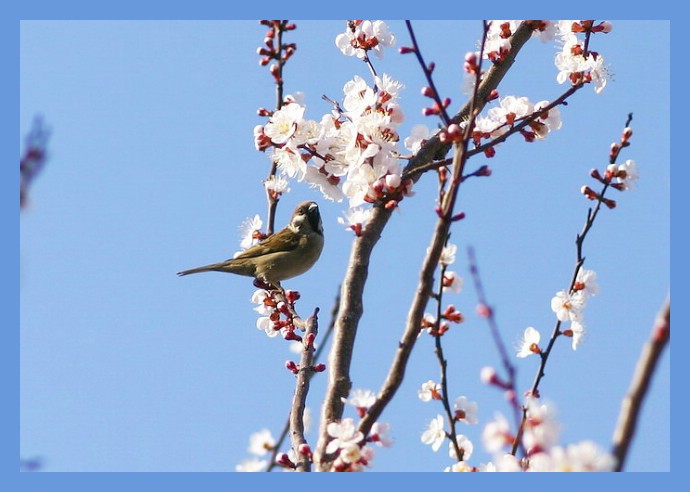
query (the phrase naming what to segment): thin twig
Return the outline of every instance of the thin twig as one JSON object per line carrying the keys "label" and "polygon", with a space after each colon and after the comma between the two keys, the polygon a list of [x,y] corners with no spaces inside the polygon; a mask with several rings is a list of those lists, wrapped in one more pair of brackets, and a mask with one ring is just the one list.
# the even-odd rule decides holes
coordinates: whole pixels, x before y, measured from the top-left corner
{"label": "thin twig", "polygon": [[[330,315],[330,321],[328,326],[322,335],[321,340],[318,344],[313,356],[313,363],[319,362],[327,344],[334,330],[335,322],[337,316],[340,308],[340,295],[339,288]],[[288,417],[274,446],[265,471],[270,471],[277,465],[276,460],[277,457],[290,429],[290,422],[291,411]],[[313,372],[307,372],[307,377],[311,379],[315,373]]]}
{"label": "thin twig", "polygon": [[474,250],[471,246],[468,250],[469,265],[479,303],[487,312],[485,316],[487,320],[495,346],[496,346],[504,369],[508,376],[505,382],[506,388],[509,393],[511,406],[513,411],[516,428],[519,428],[521,421],[521,413],[517,400],[516,377],[517,372],[515,367],[511,362],[510,356],[501,336],[497,323],[494,310],[489,304],[483,286]]}

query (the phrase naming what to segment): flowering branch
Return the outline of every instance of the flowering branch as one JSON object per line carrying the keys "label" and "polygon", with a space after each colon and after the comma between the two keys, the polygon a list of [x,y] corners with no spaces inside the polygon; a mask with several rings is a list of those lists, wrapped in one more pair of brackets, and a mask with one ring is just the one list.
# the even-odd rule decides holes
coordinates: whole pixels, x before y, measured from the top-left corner
{"label": "flowering branch", "polygon": [[505,371],[507,375],[507,380],[501,380],[500,387],[506,391],[507,399],[510,403],[513,410],[516,426],[519,426],[521,419],[520,411],[516,396],[517,395],[516,384],[516,371],[515,366],[511,363],[509,354],[503,341],[499,331],[494,313],[494,309],[489,305],[485,294],[473,248],[469,248],[468,253],[470,270],[473,280],[478,299],[478,306],[477,310],[480,316],[486,318],[495,344],[498,350]]}
{"label": "flowering branch", "polygon": [[[257,53],[262,56],[260,65],[265,66],[274,61],[269,70],[274,80],[276,87],[276,111],[280,110],[284,103],[284,97],[283,90],[284,86],[283,71],[285,63],[294,54],[296,47],[295,43],[283,44],[283,33],[296,29],[296,25],[285,20],[261,20],[261,24],[269,27],[264,40],[265,46],[258,48]],[[266,236],[270,236],[274,231],[275,218],[277,207],[281,192],[270,186],[275,183],[277,168],[277,163],[272,161],[268,176],[265,181],[268,206]],[[273,113],[265,109],[260,109],[259,115],[269,115]]]}
{"label": "flowering branch", "polygon": [[317,307],[311,317],[307,318],[306,331],[303,341],[303,348],[299,367],[296,379],[296,386],[289,420],[292,444],[292,448],[297,459],[295,471],[307,472],[311,470],[312,453],[304,436],[304,413],[311,376],[314,370],[314,341],[318,332],[318,309]]}
{"label": "flowering branch", "polygon": [[[321,360],[321,356],[334,329],[334,324],[340,308],[340,293],[337,294],[330,315],[330,321],[328,326],[322,336],[321,342],[314,352],[311,364],[314,365]],[[274,446],[265,471],[271,471],[277,465],[276,461],[279,451],[289,432],[291,427],[291,417],[295,409],[293,407]],[[316,374],[312,371],[304,373],[309,380]]]}
{"label": "flowering branch", "polygon": [[663,351],[670,339],[670,299],[667,298],[655,320],[650,339],[646,342],[639,359],[628,392],[622,403],[618,421],[613,436],[613,454],[617,461],[615,471],[622,471],[630,445],[634,436],[643,401],[648,391],[652,376],[658,365]]}
{"label": "flowering branch", "polygon": [[410,21],[406,19],[405,23],[413,46],[411,50],[415,55],[427,81],[428,85],[424,90],[426,96],[431,97],[435,102],[434,109],[429,108],[428,111],[435,111],[435,114],[439,114],[444,126],[448,127],[451,123],[451,119],[448,114],[446,109],[450,103],[449,99],[442,101],[436,88],[432,75],[433,70],[435,66],[433,63],[427,65],[420,50]]}
{"label": "flowering branch", "polygon": [[458,460],[462,462],[463,453],[460,448],[457,441],[456,425],[455,424],[456,420],[450,406],[448,387],[447,368],[447,361],[444,355],[441,339],[443,334],[443,330],[441,330],[441,320],[443,316],[442,309],[442,299],[444,288],[444,281],[447,265],[442,263],[440,274],[439,284],[436,296],[437,305],[435,333],[433,333],[435,346],[435,351],[441,371],[441,400],[449,426],[448,436],[455,451]]}
{"label": "flowering branch", "polygon": [[[329,361],[330,374],[322,411],[320,437],[315,460],[323,471],[328,469],[325,452],[329,438],[326,428],[329,423],[342,419],[344,405],[342,399],[347,396],[351,388],[349,373],[358,325],[363,311],[363,293],[366,282],[371,254],[392,213],[390,209],[383,207],[374,207],[368,225],[354,240],[341,292],[342,306],[337,320],[334,339]],[[411,307],[407,325],[395,360],[381,394],[359,424],[360,430],[366,434],[370,429],[394,394],[403,378],[405,366],[418,331],[430,289],[428,279],[432,279],[443,242],[439,239],[439,246],[433,249],[435,258],[428,258],[422,273],[426,287],[420,296],[416,297]],[[529,23],[521,23],[511,38],[512,50],[506,58],[488,70],[476,91],[477,109],[481,108],[491,92],[496,88],[512,65],[517,54],[530,37],[533,29]],[[404,171],[416,181],[421,175],[413,175],[413,170],[430,162],[440,153],[445,154],[450,147],[449,143],[441,141],[437,135],[429,139],[409,162]],[[472,102],[468,102],[450,121],[458,122],[469,116]],[[434,237],[445,237],[444,233]]]}
{"label": "flowering branch", "polygon": [[[399,344],[394,360],[376,402],[371,406],[359,425],[359,430],[366,435],[385,408],[392,399],[403,380],[406,365],[417,338],[426,305],[432,289],[434,273],[440,260],[442,250],[446,243],[450,228],[453,221],[454,208],[464,168],[467,158],[466,152],[470,134],[475,119],[485,104],[479,97],[481,68],[476,73],[477,80],[473,96],[466,106],[469,115],[463,138],[455,143],[455,150],[453,162],[453,173],[449,189],[444,194],[438,210],[438,219],[427,254],[421,269],[419,283],[409,311],[402,339]],[[483,40],[486,37],[486,25]]]}
{"label": "flowering branch", "polygon": [[[584,331],[584,327],[580,321],[580,311],[584,305],[585,296],[594,294],[588,292],[591,286],[595,290],[594,274],[582,269],[585,259],[583,255],[583,245],[588,233],[591,229],[603,203],[610,208],[615,208],[615,201],[605,197],[606,191],[611,187],[622,191],[629,188],[633,180],[638,178],[633,161],[629,161],[619,166],[615,164],[622,148],[629,146],[632,130],[627,126],[633,118],[629,115],[619,143],[613,143],[609,159],[610,163],[604,176],[595,169],[591,171],[590,175],[602,184],[602,190],[597,193],[586,186],[581,190],[586,197],[597,202],[595,207],[588,210],[586,221],[581,231],[576,238],[576,248],[577,256],[571,281],[568,290],[559,292],[552,300],[552,309],[558,314],[551,336],[545,349],[536,346],[533,350],[540,355],[540,364],[532,386],[528,393],[531,397],[539,397],[539,386],[542,379],[545,375],[545,368],[557,338],[563,335],[574,337],[574,345]],[[512,454],[515,455],[519,446],[528,416],[528,408],[524,406],[522,419],[512,447]],[[566,330],[561,330],[561,324],[566,321],[571,321],[571,327]]]}

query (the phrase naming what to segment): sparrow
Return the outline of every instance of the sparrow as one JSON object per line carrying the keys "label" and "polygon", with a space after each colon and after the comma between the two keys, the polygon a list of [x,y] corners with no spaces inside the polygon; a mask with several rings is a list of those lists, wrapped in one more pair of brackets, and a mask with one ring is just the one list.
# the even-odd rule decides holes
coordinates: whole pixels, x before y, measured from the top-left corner
{"label": "sparrow", "polygon": [[290,221],[286,227],[257,244],[240,253],[233,258],[222,262],[182,271],[176,274],[180,276],[196,273],[210,271],[228,272],[251,277],[263,282],[280,288],[280,281],[295,277],[309,270],[319,258],[324,244],[324,236],[321,218],[317,203],[313,201],[304,201],[295,208]]}

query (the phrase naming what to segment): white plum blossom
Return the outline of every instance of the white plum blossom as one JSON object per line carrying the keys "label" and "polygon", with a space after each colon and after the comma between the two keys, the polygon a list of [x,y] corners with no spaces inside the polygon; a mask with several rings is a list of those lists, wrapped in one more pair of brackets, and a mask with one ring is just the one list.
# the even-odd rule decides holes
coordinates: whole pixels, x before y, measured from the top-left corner
{"label": "white plum blossom", "polygon": [[276,442],[269,430],[264,428],[257,432],[250,435],[250,442],[248,450],[251,454],[258,456],[263,456],[270,452],[275,448]]}
{"label": "white plum blossom", "polygon": [[451,243],[447,243],[442,250],[439,262],[442,265],[446,266],[450,265],[454,263],[456,259],[457,245]]}
{"label": "white plum blossom", "polygon": [[482,439],[485,449],[490,453],[495,453],[504,449],[504,447],[512,444],[514,438],[510,431],[510,427],[508,422],[502,414],[496,412],[494,420],[489,422],[484,428],[482,435]]}
{"label": "white plum blossom", "polygon": [[383,21],[379,20],[372,21],[368,20],[361,21],[349,21],[345,31],[337,36],[335,41],[336,45],[344,55],[362,58],[366,55],[367,51],[373,51],[380,60],[383,56],[383,52],[382,47],[391,48],[395,43],[395,36],[389,32],[388,27]]}
{"label": "white plum blossom", "polygon": [[349,404],[357,408],[365,409],[369,408],[375,401],[376,397],[372,390],[359,389],[355,389],[350,392],[349,398],[342,398],[342,401],[347,404]]}
{"label": "white plum blossom", "polygon": [[380,446],[385,447],[390,447],[394,441],[388,435],[390,428],[390,424],[387,423],[375,422],[372,426],[369,439],[373,442]]}
{"label": "white plum blossom", "polygon": [[359,431],[357,429],[352,418],[346,418],[339,422],[330,422],[327,426],[327,432],[329,436],[333,438],[328,444],[326,448],[326,453],[334,453],[340,449],[350,448],[353,445],[359,445],[364,438],[363,434]]}
{"label": "white plum blossom", "polygon": [[337,219],[340,224],[345,225],[347,230],[353,230],[358,236],[364,230],[370,219],[373,211],[371,208],[358,207],[352,208],[342,214],[345,216]]}
{"label": "white plum blossom", "polygon": [[342,189],[338,186],[340,182],[340,178],[332,174],[325,173],[313,166],[306,167],[305,181],[307,181],[312,188],[318,188],[326,199],[336,202],[341,202],[345,197]]}
{"label": "white plum blossom", "polygon": [[266,316],[262,316],[257,318],[256,325],[257,329],[263,331],[268,336],[272,338],[275,337],[279,334],[279,330],[274,329],[274,324],[270,317]]}
{"label": "white plum blossom", "polygon": [[617,182],[623,185],[625,190],[634,189],[635,183],[639,178],[639,175],[636,164],[634,160],[626,160],[626,162],[618,166],[618,171],[616,177]]}
{"label": "white plum blossom", "polygon": [[515,20],[490,20],[489,27],[486,37],[484,48],[484,57],[495,62],[503,59],[511,50],[510,36],[517,29],[519,21]]}
{"label": "white plum blossom", "polygon": [[599,291],[599,286],[596,279],[596,272],[594,271],[581,268],[577,273],[575,285],[576,290],[586,297],[591,297],[597,295]]}
{"label": "white plum blossom", "polygon": [[501,99],[498,107],[494,107],[489,110],[488,113],[489,118],[497,122],[506,123],[512,126],[514,120],[532,114],[534,107],[527,97],[506,96],[505,98]]}
{"label": "white plum blossom", "polygon": [[[539,139],[545,138],[547,134],[554,130],[559,130],[562,126],[562,121],[558,107],[552,107],[545,116],[538,119],[539,122],[543,123],[544,127],[538,131],[535,128],[535,133]],[[534,111],[537,112],[550,105],[549,101],[541,101],[534,104]]]}
{"label": "white plum blossom", "polygon": [[476,402],[470,400],[465,396],[459,396],[454,403],[454,411],[455,419],[469,425],[473,425],[478,423],[477,414],[478,406]]}
{"label": "white plum blossom", "polygon": [[541,20],[541,25],[539,29],[535,29],[532,33],[532,37],[536,37],[544,43],[549,42],[554,40],[557,34],[557,25],[553,21],[547,20]]}
{"label": "white plum blossom", "polygon": [[433,451],[438,451],[446,437],[446,433],[444,429],[443,418],[441,415],[437,415],[433,420],[431,420],[426,430],[422,433],[421,438],[422,443],[429,445],[431,445]]}
{"label": "white plum blossom", "polygon": [[431,380],[426,381],[428,382],[423,383],[421,388],[418,391],[418,396],[420,400],[425,402],[430,401],[433,399],[437,400],[441,400],[441,393],[442,389],[440,384],[435,382]]}
{"label": "white plum blossom", "polygon": [[291,192],[288,184],[288,180],[283,176],[279,176],[273,175],[268,179],[264,181],[264,186],[266,190],[275,195],[278,195]]}
{"label": "white plum blossom", "polygon": [[443,279],[443,292],[452,292],[457,294],[461,292],[463,287],[464,281],[458,274],[452,271],[445,271]]}
{"label": "white plum blossom", "polygon": [[540,332],[531,326],[525,329],[521,340],[518,345],[517,358],[524,358],[536,353],[540,353],[539,343],[540,341]]}
{"label": "white plum blossom", "polygon": [[[473,452],[473,443],[465,436],[461,434],[456,435],[456,440],[458,447],[463,454],[462,459],[464,461],[469,460]],[[449,456],[457,461],[459,458],[454,447],[451,441],[449,444]]]}
{"label": "white plum blossom", "polygon": [[560,433],[560,425],[556,418],[555,410],[555,406],[552,404],[539,403],[535,398],[529,398],[526,403],[527,418],[525,422],[525,426],[522,438],[528,453],[536,449],[543,450],[548,450],[557,443]]}
{"label": "white plum blossom", "polygon": [[299,151],[288,145],[281,147],[274,147],[271,153],[271,160],[276,163],[278,169],[289,177],[297,179],[299,181],[303,180],[306,174],[307,168],[307,163],[303,160]]}
{"label": "white plum blossom", "polygon": [[586,326],[581,322],[574,321],[571,324],[569,329],[572,340],[572,349],[577,351],[577,348],[582,342],[585,337],[586,333]]}
{"label": "white plum blossom", "polygon": [[413,126],[410,132],[410,135],[404,139],[404,145],[406,149],[415,154],[420,150],[423,143],[429,139],[433,134],[426,125],[418,124]]}
{"label": "white plum blossom", "polygon": [[570,294],[564,290],[561,290],[551,299],[551,309],[555,312],[559,321],[580,321],[582,318],[582,311],[585,305],[585,298],[577,293],[573,294]]}
{"label": "white plum blossom", "polygon": [[[263,225],[263,223],[259,215],[257,214],[252,218],[245,219],[240,226],[241,237],[240,246],[243,250],[245,250],[261,241],[256,233],[260,232]],[[241,252],[236,253],[240,254]]]}
{"label": "white plum blossom", "polygon": [[272,142],[277,145],[284,144],[291,138],[297,129],[298,124],[304,117],[305,107],[296,103],[285,104],[281,109],[274,112],[269,121],[264,127],[264,134],[271,139]]}
{"label": "white plum blossom", "polygon": [[274,304],[270,295],[267,290],[259,289],[254,292],[251,298],[251,302],[258,305],[253,309],[261,315],[256,322],[257,329],[265,332],[267,336],[274,337],[278,335],[279,331],[274,329],[274,324],[271,317],[275,310]]}

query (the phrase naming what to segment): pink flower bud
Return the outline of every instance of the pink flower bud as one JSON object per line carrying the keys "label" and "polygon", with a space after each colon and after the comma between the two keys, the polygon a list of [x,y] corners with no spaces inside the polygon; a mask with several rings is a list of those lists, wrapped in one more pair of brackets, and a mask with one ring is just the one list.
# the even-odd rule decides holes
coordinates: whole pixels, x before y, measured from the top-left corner
{"label": "pink flower bud", "polygon": [[628,142],[633,133],[632,129],[628,127],[626,127],[623,132],[622,137],[622,141],[624,142]]}
{"label": "pink flower bud", "polygon": [[492,315],[492,310],[488,305],[484,304],[478,304],[476,308],[476,311],[477,315],[481,317],[488,318]]}
{"label": "pink flower bud", "polygon": [[310,447],[307,443],[303,443],[299,445],[298,449],[298,453],[303,456],[309,457],[309,459],[312,455],[312,451]]}
{"label": "pink flower bud", "polygon": [[422,86],[421,93],[422,95],[426,97],[432,98],[435,97],[435,92],[431,87],[427,86],[423,87]]}

